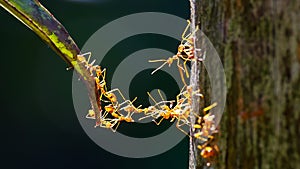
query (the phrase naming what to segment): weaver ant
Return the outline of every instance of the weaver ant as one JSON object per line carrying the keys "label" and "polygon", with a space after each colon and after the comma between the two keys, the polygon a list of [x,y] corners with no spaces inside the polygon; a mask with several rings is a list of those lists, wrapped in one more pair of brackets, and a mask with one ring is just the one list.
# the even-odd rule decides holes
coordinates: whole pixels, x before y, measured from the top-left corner
{"label": "weaver ant", "polygon": [[[118,112],[119,108],[110,104],[106,106],[105,107],[105,113],[100,118],[99,123],[96,123],[95,127],[100,126],[98,127],[104,128],[108,128],[112,130],[113,132],[117,132],[116,131],[121,121],[129,122],[134,122],[134,121],[131,116],[133,115],[129,113],[125,116],[121,114]],[[92,111],[94,110],[89,110],[89,112],[87,116],[86,117],[88,118],[95,119],[95,113]],[[108,113],[109,115],[110,113],[113,118],[107,118]]]}
{"label": "weaver ant", "polygon": [[[186,62],[188,61],[192,61],[194,58],[194,49],[193,45],[194,45],[193,41],[193,37],[196,32],[200,28],[196,27],[195,31],[186,35],[185,35],[190,25],[190,21],[188,20],[187,19],[188,24],[185,29],[181,37],[182,39],[180,44],[178,47],[178,49],[177,54],[167,59],[149,60],[149,62],[165,62],[151,73],[152,74],[153,74],[160,69],[165,65],[168,64],[169,66],[170,67],[173,62],[173,61],[177,60],[177,67],[181,69],[186,72],[186,76],[189,77],[188,71],[186,66]],[[180,64],[180,60],[181,59],[185,62],[183,63],[184,69]],[[198,61],[202,61],[202,59],[201,59]],[[201,50],[199,49],[198,49],[196,50]]]}
{"label": "weaver ant", "polygon": [[[199,140],[200,140],[200,144],[196,147],[200,150],[200,154],[202,158],[206,160],[206,166],[210,166],[212,162],[216,157],[219,153],[219,149],[217,145],[215,143],[215,137],[214,135],[219,132],[218,131],[215,126],[214,121],[215,115],[210,114],[212,113],[208,113],[203,116],[204,117],[199,117],[197,121],[197,124],[194,125],[194,128],[199,130],[201,130],[194,134],[194,137]],[[217,106],[217,103],[213,103],[213,104],[209,106],[204,108],[203,111],[205,113],[213,108]]]}
{"label": "weaver ant", "polygon": [[[177,119],[176,126],[177,128],[185,134],[188,135],[188,133],[181,128],[184,125],[190,125],[188,118],[190,111],[190,107],[187,102],[185,104],[186,99],[177,97],[176,104],[173,108],[174,99],[173,101],[165,101],[162,96],[162,95],[159,89],[158,92],[162,100],[163,101],[158,102],[153,98],[149,92],[146,92],[155,104],[152,108],[157,110],[155,110],[145,114],[148,115],[144,117],[139,119],[140,120],[150,117],[151,117],[155,118],[152,120],[156,125],[160,125],[163,120],[169,120],[170,118],[170,123]],[[162,118],[157,122],[156,120],[159,118]]]}
{"label": "weaver ant", "polygon": [[[133,118],[132,120],[132,115],[133,114],[129,113],[125,116],[117,111],[119,110],[112,107],[114,106],[110,105],[107,107],[105,107],[106,112],[104,116],[107,116],[107,113],[109,113],[115,118],[110,120],[116,122],[112,124],[111,128],[113,132],[117,132],[116,131],[119,126],[119,125],[122,121],[129,122],[134,122]],[[118,125],[115,127],[113,126]]]}

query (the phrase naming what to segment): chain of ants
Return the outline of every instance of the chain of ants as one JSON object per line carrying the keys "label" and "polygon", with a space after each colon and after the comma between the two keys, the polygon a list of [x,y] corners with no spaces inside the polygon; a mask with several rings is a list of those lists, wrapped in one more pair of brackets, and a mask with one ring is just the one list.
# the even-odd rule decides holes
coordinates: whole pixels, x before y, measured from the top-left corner
{"label": "chain of ants", "polygon": [[[94,111],[90,109],[86,117],[89,119],[95,119],[96,123],[95,127],[99,127],[109,129],[115,133],[121,122],[125,122],[130,123],[134,122],[133,115],[142,113],[145,115],[138,120],[142,120],[148,118],[153,118],[153,122],[157,125],[160,125],[163,120],[170,120],[170,122],[176,121],[176,127],[181,131],[190,137],[195,137],[200,144],[196,147],[201,150],[201,156],[206,159],[214,158],[219,151],[218,147],[215,145],[211,145],[214,139],[214,134],[218,132],[214,123],[214,115],[208,113],[210,109],[214,108],[217,104],[215,103],[203,109],[204,116],[201,116],[191,111],[192,96],[196,95],[203,99],[203,95],[198,91],[192,91],[191,86],[186,85],[184,76],[182,72],[185,72],[186,77],[189,77],[188,71],[186,67],[186,63],[192,61],[197,61],[194,56],[193,37],[196,31],[185,35],[189,27],[190,23],[188,20],[188,25],[185,29],[182,35],[182,40],[178,48],[177,54],[167,59],[151,60],[148,62],[163,62],[163,64],[153,71],[151,75],[167,64],[169,66],[175,61],[177,61],[177,65],[182,80],[185,85],[184,86],[176,97],[176,100],[168,101],[164,100],[160,91],[158,89],[158,93],[161,97],[161,101],[156,101],[149,92],[147,92],[148,96],[155,104],[145,108],[141,108],[141,105],[137,107],[132,104],[137,99],[130,100],[126,100],[124,96],[119,89],[108,90],[105,82],[106,69],[101,69],[100,65],[94,65],[95,60],[89,64],[91,53],[87,53],[82,55],[78,55],[78,60],[83,63],[90,73],[91,76],[94,77],[96,90],[99,98],[96,99],[101,102],[99,105],[104,105],[102,108],[102,115],[97,119]],[[192,126],[196,133],[192,136],[182,129],[183,125]],[[197,119],[196,124],[191,125],[190,118],[191,112]],[[119,102],[116,93],[121,96],[123,101]],[[181,60],[183,60],[183,65],[179,64]],[[84,58],[88,54],[88,59]],[[209,161],[206,165],[210,165]]]}

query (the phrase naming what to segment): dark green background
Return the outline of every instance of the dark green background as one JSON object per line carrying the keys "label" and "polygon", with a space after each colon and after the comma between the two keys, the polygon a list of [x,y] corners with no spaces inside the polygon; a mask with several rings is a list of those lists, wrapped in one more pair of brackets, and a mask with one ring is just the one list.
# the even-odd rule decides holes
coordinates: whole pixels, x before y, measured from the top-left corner
{"label": "dark green background", "polygon": [[[32,32],[4,10],[0,9],[1,63],[0,67],[1,73],[1,138],[1,159],[0,168],[49,168],[53,169],[60,168],[90,168],[113,169],[118,168],[129,169],[137,169],[141,168],[150,169],[170,168],[179,169],[188,167],[188,142],[186,138],[175,147],[167,152],[154,157],[139,159],[124,158],[110,153],[97,146],[85,133],[81,127],[75,113],[72,102],[72,71],[66,71],[66,64],[44,43]],[[101,3],[75,3],[70,1],[54,0],[43,0],[42,3],[63,23],[78,45],[82,47],[85,41],[97,30],[109,22],[123,16],[139,12],[163,12],[189,19],[189,0],[107,0]],[[178,42],[162,37],[141,35],[127,39],[125,44],[120,43],[111,53],[108,60],[101,64],[110,70],[114,69],[123,53],[128,54],[144,48],[155,47],[169,50],[174,53]],[[151,78],[140,73],[133,81],[130,87],[139,86],[141,90],[145,83],[143,78]],[[163,39],[160,44],[155,43],[158,37]],[[158,79],[154,79],[153,84],[157,84]],[[140,93],[132,93],[136,96]],[[175,94],[177,90],[172,90]],[[137,90],[142,93],[146,92]]]}

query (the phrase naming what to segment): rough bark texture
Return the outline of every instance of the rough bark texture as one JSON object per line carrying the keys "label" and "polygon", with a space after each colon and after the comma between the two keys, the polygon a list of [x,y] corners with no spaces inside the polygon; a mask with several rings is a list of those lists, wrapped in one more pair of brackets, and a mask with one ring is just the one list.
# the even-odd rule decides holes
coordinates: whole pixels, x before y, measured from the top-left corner
{"label": "rough bark texture", "polygon": [[[202,0],[197,2],[197,20],[203,30],[217,49],[225,68],[228,93],[227,98],[226,111],[222,118],[218,140],[220,152],[214,168],[227,169],[280,169],[295,169],[300,168],[300,147],[298,143],[300,136],[300,58],[300,1],[284,0],[266,0],[262,1],[234,0],[216,1]],[[205,88],[201,91],[208,91],[206,87],[208,83],[207,77],[202,77],[201,87]],[[197,168],[203,168],[200,164]]]}

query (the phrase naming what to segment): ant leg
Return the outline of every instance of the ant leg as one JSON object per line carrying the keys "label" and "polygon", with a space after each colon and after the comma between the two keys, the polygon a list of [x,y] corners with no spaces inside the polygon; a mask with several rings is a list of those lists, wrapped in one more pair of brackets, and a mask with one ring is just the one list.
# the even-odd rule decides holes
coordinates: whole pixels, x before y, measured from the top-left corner
{"label": "ant leg", "polygon": [[140,111],[140,107],[143,105],[138,105],[140,106],[136,107],[132,104],[133,100],[130,104],[130,105],[125,106],[119,109],[122,110],[123,110],[129,113],[133,112],[132,113],[132,114],[137,113],[142,113]]}
{"label": "ant leg", "polygon": [[101,71],[102,79],[103,80],[105,80],[106,74],[106,68],[105,68]]}
{"label": "ant leg", "polygon": [[176,128],[178,129],[186,135],[190,137],[191,139],[191,136],[185,131],[180,127],[183,125],[179,125],[179,119],[176,124]]}
{"label": "ant leg", "polygon": [[114,119],[110,121],[111,123],[110,129],[114,132],[116,132],[118,125],[114,130],[115,125],[119,122],[119,119]]}
{"label": "ant leg", "polygon": [[140,106],[137,108],[133,105],[133,103],[137,98],[137,97],[131,101],[129,100],[124,101],[124,102],[119,105],[121,107],[122,105],[127,103],[128,105],[125,106],[119,109],[120,110],[125,110],[123,111],[127,112],[127,116],[125,117],[129,117],[131,118],[134,113],[139,111],[138,110],[138,109]]}
{"label": "ant leg", "polygon": [[152,75],[157,71],[163,67],[163,66],[167,64],[167,62],[164,62],[164,63],[153,71],[151,72],[151,76]]}
{"label": "ant leg", "polygon": [[184,69],[180,64],[180,59],[178,58],[182,58],[182,56],[178,56],[177,59],[177,67],[183,70],[184,72],[185,70]]}
{"label": "ant leg", "polygon": [[115,129],[111,128],[113,132],[116,132],[121,122],[119,121],[115,124],[117,124],[115,128],[113,128]]}
{"label": "ant leg", "polygon": [[181,90],[179,94],[176,96],[176,100],[179,101],[180,97],[183,96],[185,97],[185,92],[186,94],[185,88],[187,88],[187,85],[184,79],[181,71],[178,71],[182,74],[181,75],[184,85]]}
{"label": "ant leg", "polygon": [[[161,106],[165,106],[169,108],[170,109],[172,109],[173,106],[172,106],[175,101],[176,100],[167,101],[163,101],[165,100],[158,102],[156,105],[160,107],[160,108],[165,110],[167,108],[163,108],[160,106],[158,105],[164,104]],[[170,105],[171,106],[166,105],[168,102]]]}
{"label": "ant leg", "polygon": [[107,92],[108,93],[114,93],[112,92],[117,91],[125,102],[126,100],[124,96],[121,91],[117,88],[116,88],[114,89],[113,89]]}
{"label": "ant leg", "polygon": [[[120,109],[121,110],[125,110],[123,109],[129,105],[132,106],[134,106],[133,103],[137,98],[136,96],[132,101],[128,100],[126,100],[118,105],[120,106],[120,107],[125,104],[127,103],[128,105]],[[135,107],[135,109],[136,109],[136,108]]]}
{"label": "ant leg", "polygon": [[108,114],[108,112],[106,110],[102,116],[103,119],[105,119]]}
{"label": "ant leg", "polygon": [[[133,104],[134,101],[138,99],[137,98],[136,96],[132,101],[128,100],[126,100],[120,104],[118,105],[121,106],[126,103],[128,103],[133,109],[137,110],[137,109]],[[126,106],[124,107],[119,110],[123,110],[126,109],[124,108],[128,106],[128,105]],[[140,106],[139,105],[139,107],[140,107]]]}
{"label": "ant leg", "polygon": [[176,96],[176,100],[178,101],[180,96],[181,96],[184,90],[184,89],[187,85],[187,84],[183,75],[183,73],[181,69],[179,69],[180,76],[182,81],[184,85],[184,86],[181,90],[179,94]]}
{"label": "ant leg", "polygon": [[[80,61],[85,62],[88,64],[89,61],[92,54],[90,53],[92,52],[88,52],[86,53],[77,55],[83,57],[82,59],[82,60]],[[87,56],[88,54],[88,58],[87,61],[84,57],[85,56]]]}
{"label": "ant leg", "polygon": [[156,60],[151,60],[147,61],[152,63],[155,62],[166,62],[168,60],[164,59],[158,59]]}
{"label": "ant leg", "polygon": [[[149,92],[147,92],[147,93],[150,98],[155,104],[154,106],[158,106],[158,102],[157,102]],[[160,107],[158,107],[158,108],[159,108]]]}
{"label": "ant leg", "polygon": [[185,35],[187,31],[190,26],[191,23],[190,20],[187,20],[188,23],[182,35],[182,39],[181,43],[182,45],[184,41],[188,42],[189,44],[193,44],[193,43],[190,39],[191,36],[195,33],[197,29],[193,32],[186,35]]}
{"label": "ant leg", "polygon": [[88,55],[87,63],[89,63],[91,56],[91,52],[90,52],[83,54],[83,56]]}
{"label": "ant leg", "polygon": [[[184,85],[180,92],[181,94],[183,91],[183,90],[187,85],[184,77],[181,69],[178,69],[179,71],[180,76],[181,80]],[[186,70],[186,72],[187,72],[187,71]]]}
{"label": "ant leg", "polygon": [[206,112],[211,109],[217,106],[217,103],[216,102],[214,103],[209,106],[204,108],[203,111],[204,112]]}
{"label": "ant leg", "polygon": [[200,118],[199,114],[198,114],[195,112],[193,112],[193,115],[197,118],[199,119]]}
{"label": "ant leg", "polygon": [[158,88],[158,93],[162,100],[163,101],[165,101],[159,89]]}
{"label": "ant leg", "polygon": [[139,121],[147,118],[152,117],[156,114],[158,114],[158,112],[151,112],[151,114],[149,113],[147,113],[148,115],[141,118],[139,118]]}
{"label": "ant leg", "polygon": [[[194,136],[195,138],[204,142],[206,142],[204,145],[206,144],[208,140],[207,138],[202,137],[202,136],[201,132],[197,132],[199,133],[195,133]],[[206,146],[204,146],[204,147],[205,147]]]}
{"label": "ant leg", "polygon": [[90,58],[91,54],[91,52],[86,52],[88,53],[80,54],[78,55],[83,57],[87,55],[90,56],[87,58]]}
{"label": "ant leg", "polygon": [[189,78],[189,74],[187,69],[186,62],[189,60],[186,59],[183,64],[184,66],[185,71],[187,78]]}
{"label": "ant leg", "polygon": [[92,69],[92,67],[96,61],[96,59],[95,59],[89,64],[91,67]]}
{"label": "ant leg", "polygon": [[199,28],[198,24],[195,29],[191,34],[190,36],[195,34],[199,29]]}
{"label": "ant leg", "polygon": [[93,66],[96,61],[97,60],[93,60],[91,63],[86,65],[86,69],[90,72],[90,76],[93,76],[93,71],[95,70],[95,66]]}
{"label": "ant leg", "polygon": [[182,39],[186,39],[186,36],[185,35],[187,31],[190,26],[190,22],[191,21],[187,20],[188,23],[185,29],[182,34]]}
{"label": "ant leg", "polygon": [[[194,31],[185,36],[182,36],[182,41],[181,42],[182,44],[184,40],[185,41],[189,43],[189,44],[193,44],[193,40],[192,42],[191,37],[195,35],[195,33],[199,30],[199,26],[197,25]],[[191,21],[187,20],[188,24],[188,26],[190,26],[190,22]],[[185,32],[183,33],[186,33],[188,27],[187,27]]]}
{"label": "ant leg", "polygon": [[[208,142],[206,142],[207,140],[205,142],[205,143],[201,145],[198,145],[197,148],[201,150],[207,146],[208,144]],[[200,140],[202,140],[201,138]]]}
{"label": "ant leg", "polygon": [[154,121],[156,120],[151,120],[157,124],[155,125],[160,125],[161,123],[164,119],[163,117],[162,117],[159,122]]}
{"label": "ant leg", "polygon": [[106,77],[106,68],[104,68],[101,73],[102,77],[102,79],[100,83],[102,82],[103,83],[103,87],[104,91],[107,91],[107,87],[105,79]]}

